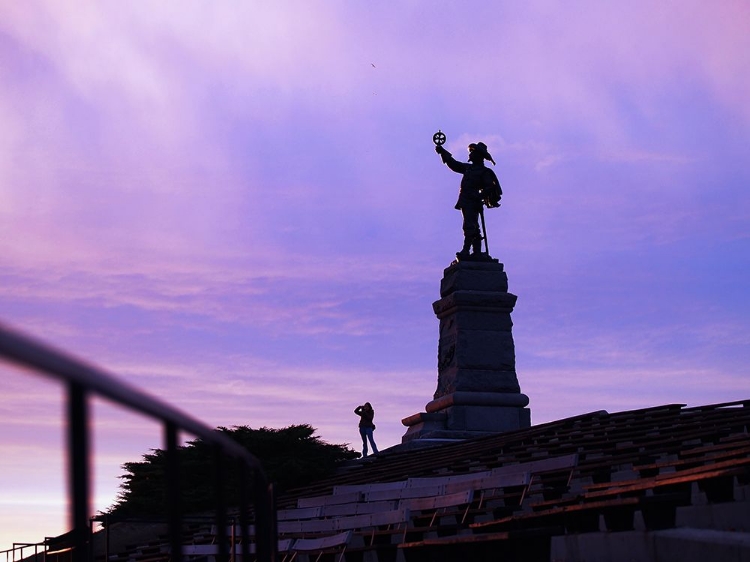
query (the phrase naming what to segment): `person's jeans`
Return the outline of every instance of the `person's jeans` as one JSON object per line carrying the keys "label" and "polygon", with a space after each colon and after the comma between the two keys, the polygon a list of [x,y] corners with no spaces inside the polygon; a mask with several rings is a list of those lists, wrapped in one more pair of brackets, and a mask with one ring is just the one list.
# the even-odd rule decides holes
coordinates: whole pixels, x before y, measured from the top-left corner
{"label": "person's jeans", "polygon": [[378,450],[373,437],[373,428],[360,427],[359,429],[363,444],[363,449],[362,456],[365,457],[368,455],[368,451],[367,440],[369,440],[373,453],[377,455]]}

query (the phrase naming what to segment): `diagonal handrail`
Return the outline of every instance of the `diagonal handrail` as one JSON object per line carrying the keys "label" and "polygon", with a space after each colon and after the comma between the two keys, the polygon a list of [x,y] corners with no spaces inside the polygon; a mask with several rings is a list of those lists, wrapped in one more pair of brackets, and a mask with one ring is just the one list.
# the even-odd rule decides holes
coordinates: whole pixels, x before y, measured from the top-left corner
{"label": "diagonal handrail", "polygon": [[[74,562],[85,562],[90,510],[89,465],[88,394],[96,394],[163,423],[167,465],[166,475],[172,562],[180,562],[182,515],[179,498],[177,443],[177,432],[181,430],[200,438],[215,447],[217,491],[221,490],[221,459],[227,456],[240,462],[241,475],[247,478],[249,469],[254,476],[257,549],[258,561],[276,561],[276,522],[272,488],[258,459],[236,442],[169,404],[117,379],[113,375],[7,327],[0,323],[0,357],[33,369],[46,376],[67,382],[68,388],[68,441],[69,493],[71,497],[71,521],[75,543]],[[218,493],[217,527],[226,529],[226,508],[222,494]],[[240,519],[247,519],[247,490],[241,485]],[[247,545],[247,537],[243,536],[243,544]]]}

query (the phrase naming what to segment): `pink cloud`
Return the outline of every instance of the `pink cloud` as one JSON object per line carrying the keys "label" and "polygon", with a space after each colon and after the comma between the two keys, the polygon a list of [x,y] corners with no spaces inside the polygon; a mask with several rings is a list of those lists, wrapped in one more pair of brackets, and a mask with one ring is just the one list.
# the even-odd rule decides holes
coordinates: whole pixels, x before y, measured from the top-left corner
{"label": "pink cloud", "polygon": [[[329,4],[209,5],[164,2],[157,5],[82,3],[75,11],[42,1],[4,6],[0,26],[4,86],[0,99],[0,316],[183,406],[214,425],[312,423],[328,441],[358,442],[352,408],[366,399],[376,404],[380,446],[400,441],[402,417],[422,410],[435,388],[437,322],[430,309],[441,275],[460,243],[460,215],[453,209],[459,178],[442,167],[429,139],[439,126],[449,135],[449,149],[463,159],[468,142],[487,142],[506,192],[501,209],[486,214],[493,252],[504,262],[519,303],[515,315],[520,387],[529,395],[535,423],[602,408],[613,410],[673,401],[709,402],[744,393],[743,280],[747,217],[746,168],[740,148],[748,125],[748,9],[743,3],[666,5],[636,4],[480,6],[473,19],[463,6]],[[34,405],[23,411],[15,404],[34,391],[19,383],[0,404],[2,420],[25,435],[36,423],[60,437],[59,418]],[[117,473],[121,415],[102,409],[99,441],[102,480]],[[160,441],[130,419],[121,426],[136,435],[124,453],[137,457]],[[60,397],[59,389],[37,400],[40,405]]]}

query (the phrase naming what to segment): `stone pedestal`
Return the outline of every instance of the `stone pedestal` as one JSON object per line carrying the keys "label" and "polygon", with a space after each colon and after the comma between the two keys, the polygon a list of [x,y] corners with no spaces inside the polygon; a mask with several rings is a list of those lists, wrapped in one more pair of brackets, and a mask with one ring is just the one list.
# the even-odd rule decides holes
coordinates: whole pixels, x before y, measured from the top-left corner
{"label": "stone pedestal", "polygon": [[441,285],[441,299],[432,304],[434,311],[440,322],[440,335],[438,349],[438,383],[433,399],[425,407],[425,411],[403,419],[402,423],[409,428],[402,439],[402,444],[417,439],[460,439],[530,427],[529,399],[520,390],[515,369],[515,356],[511,316],[517,296],[507,292],[507,277],[501,264],[493,260],[482,262],[465,261],[455,262],[445,270]]}

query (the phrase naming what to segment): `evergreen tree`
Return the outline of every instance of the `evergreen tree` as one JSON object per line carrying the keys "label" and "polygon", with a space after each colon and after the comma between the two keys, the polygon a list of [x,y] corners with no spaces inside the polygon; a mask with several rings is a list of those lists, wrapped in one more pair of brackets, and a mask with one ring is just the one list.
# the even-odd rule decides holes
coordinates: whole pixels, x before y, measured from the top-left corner
{"label": "evergreen tree", "polygon": [[[310,425],[302,424],[279,429],[264,428],[254,429],[247,426],[236,426],[230,429],[223,427],[217,429],[242,445],[260,461],[269,480],[273,482],[278,492],[305,485],[331,474],[340,461],[356,458],[360,455],[346,445],[330,444],[321,440]],[[124,463],[121,490],[116,502],[107,513],[111,518],[124,517],[160,517],[165,515],[165,473],[166,452],[160,448],[144,455],[142,461]],[[187,513],[209,510],[214,507],[215,464],[213,446],[196,438],[178,449],[183,508]],[[224,496],[230,506],[236,505],[239,494],[239,472],[236,462],[226,464],[222,476]],[[252,484],[247,482],[248,489],[252,489]]]}

